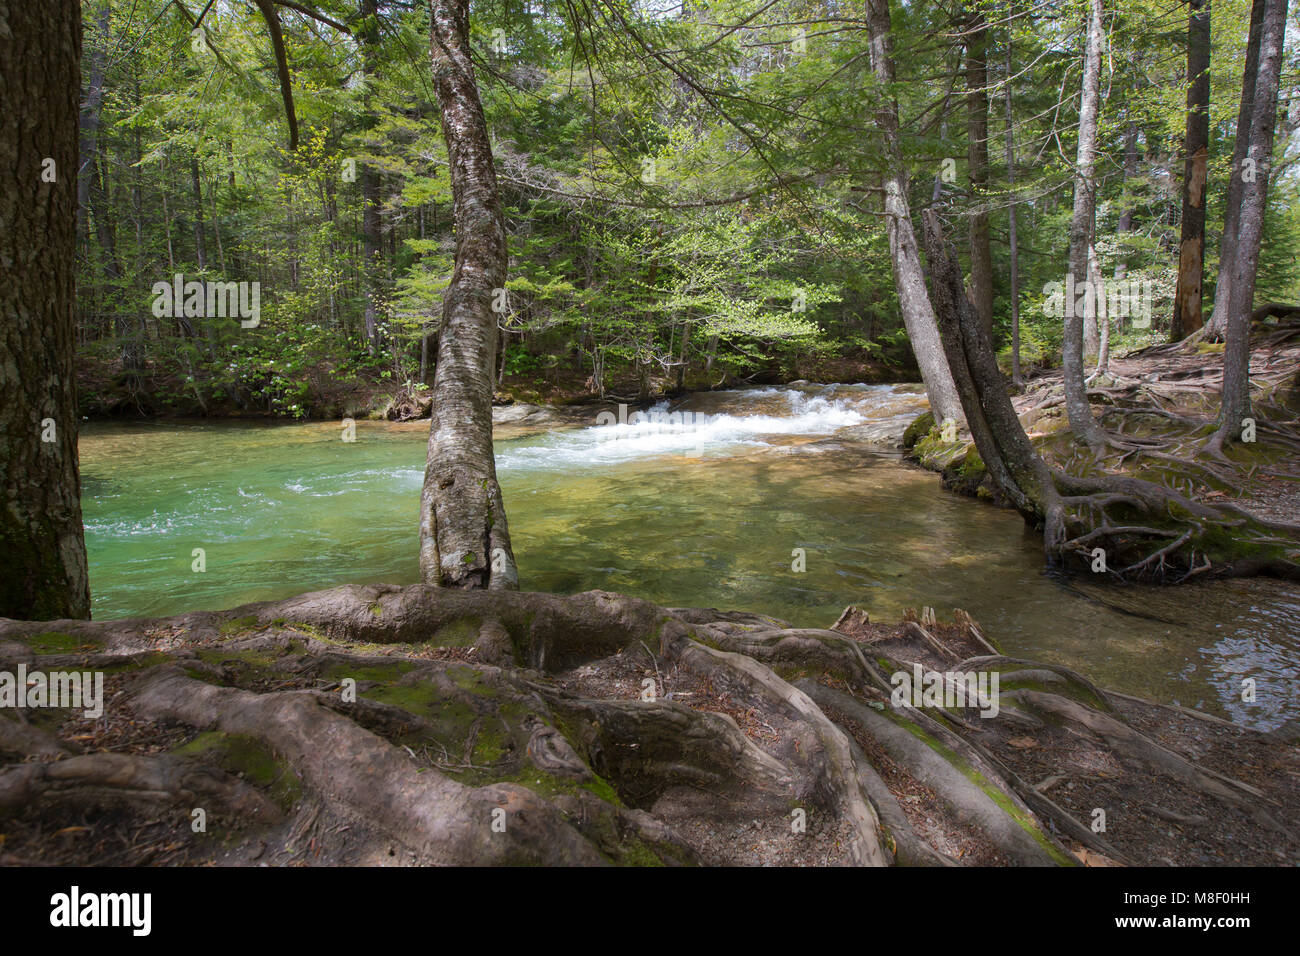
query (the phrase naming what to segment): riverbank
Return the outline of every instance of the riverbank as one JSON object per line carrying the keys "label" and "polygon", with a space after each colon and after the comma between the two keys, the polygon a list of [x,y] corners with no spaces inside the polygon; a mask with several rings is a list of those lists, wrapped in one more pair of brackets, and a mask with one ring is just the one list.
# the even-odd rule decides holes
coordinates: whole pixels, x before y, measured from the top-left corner
{"label": "riverbank", "polygon": [[[1050,467],[1076,475],[1101,474],[1145,479],[1174,490],[1189,502],[1238,509],[1236,513],[1294,532],[1300,509],[1300,443],[1294,431],[1300,411],[1300,325],[1260,324],[1252,337],[1251,379],[1258,418],[1243,423],[1242,436],[1221,455],[1205,454],[1204,442],[1214,430],[1222,372],[1222,345],[1189,350],[1169,345],[1149,348],[1111,359],[1107,372],[1090,379],[1087,392],[1095,416],[1113,435],[1112,445],[1089,456],[1070,435],[1061,371],[1055,370],[1031,377],[1011,401],[1031,442]],[[999,496],[966,429],[945,435],[927,411],[909,426],[903,442],[909,459],[942,475],[945,487],[961,494],[996,500]],[[1226,560],[1188,561],[1177,577],[1180,582],[1198,574],[1276,574],[1294,579],[1300,549],[1293,544],[1256,557],[1243,548],[1241,561]]]}
{"label": "riverbank", "polygon": [[[176,419],[297,421],[364,420],[405,421],[429,416],[430,399],[427,385],[395,378],[393,372],[370,361],[340,356],[309,361],[246,360],[246,369],[234,364],[211,373],[203,384],[193,362],[144,360],[134,369],[125,368],[123,352],[96,344],[78,350],[76,367],[81,416],[88,420],[172,420]],[[522,404],[554,408],[624,402],[640,407],[696,393],[806,381],[849,384],[874,384],[920,381],[911,357],[894,349],[872,353],[852,347],[844,355],[809,356],[788,364],[776,363],[744,375],[725,369],[691,369],[679,384],[675,378],[651,376],[644,396],[641,383],[631,371],[610,370],[602,390],[596,388],[589,371],[573,360],[525,363],[526,370],[504,372],[494,397],[497,405]]]}
{"label": "riverbank", "polygon": [[0,715],[0,816],[5,819],[0,864],[233,865],[605,864],[640,865],[1294,865],[1300,862],[1300,752],[1291,733],[1262,734],[1190,711],[1106,691],[1067,667],[1001,656],[993,635],[960,610],[941,623],[929,608],[884,625],[850,606],[830,630],[799,629],[766,615],[661,606],[600,590],[571,596],[373,586],[340,588],[221,612],[103,623],[0,621],[0,668],[34,675],[76,670],[102,675],[95,700],[29,702],[19,722]]}

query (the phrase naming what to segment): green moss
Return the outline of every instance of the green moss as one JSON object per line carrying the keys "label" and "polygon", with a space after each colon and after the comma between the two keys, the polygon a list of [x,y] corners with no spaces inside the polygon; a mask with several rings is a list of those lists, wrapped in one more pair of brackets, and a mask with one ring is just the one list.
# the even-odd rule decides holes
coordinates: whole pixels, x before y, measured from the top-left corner
{"label": "green moss", "polygon": [[268,792],[271,798],[284,810],[290,810],[302,798],[302,788],[297,776],[268,749],[253,737],[219,732],[206,732],[173,751],[176,756],[191,757],[203,763],[214,764],[222,769],[239,776],[249,783]]}
{"label": "green moss", "polygon": [[174,659],[164,652],[150,652],[138,656],[124,657],[119,661],[102,663],[96,668],[108,674],[141,670],[167,663]]}
{"label": "green moss", "polygon": [[962,460],[958,468],[958,474],[967,479],[981,481],[987,470],[977,450],[972,448]]}
{"label": "green moss", "polygon": [[911,423],[904,432],[902,442],[904,450],[911,450],[924,437],[929,434],[936,424],[932,411],[926,411]]}
{"label": "green moss", "polygon": [[336,681],[351,678],[359,682],[366,681],[388,684],[398,680],[417,666],[415,662],[402,660],[372,661],[362,665],[344,661],[333,663],[322,671],[322,676]]}
{"label": "green moss", "polygon": [[439,628],[429,642],[436,646],[451,647],[472,646],[478,639],[482,622],[479,617],[469,616],[455,619]]}
{"label": "green moss", "polygon": [[508,739],[504,733],[495,731],[489,728],[480,728],[472,754],[472,763],[481,766],[494,765],[504,758],[507,753],[506,743]]}
{"label": "green moss", "polygon": [[1077,866],[1078,861],[1057,848],[1045,835],[1034,818],[1010,801],[1007,796],[957,753],[913,723],[904,719],[895,712],[885,709],[882,713],[922,741],[979,788],[1037,842],[1050,857],[1060,865]]}
{"label": "green moss", "polygon": [[623,802],[612,786],[602,777],[593,774],[594,779],[583,783],[581,786],[601,799],[617,807],[624,806]]}
{"label": "green moss", "polygon": [[254,650],[250,649],[232,650],[218,648],[199,649],[196,653],[199,659],[209,664],[216,666],[233,661],[241,663],[255,669],[264,670],[271,668],[277,656],[278,651]]}
{"label": "green moss", "polygon": [[662,859],[650,846],[640,839],[626,841],[621,845],[618,863],[625,866],[660,867],[665,865]]}
{"label": "green moss", "polygon": [[38,654],[49,654],[70,653],[87,650],[98,650],[102,645],[101,641],[73,635],[64,632],[50,631],[38,634],[22,639],[32,651]]}
{"label": "green moss", "polygon": [[251,629],[257,626],[259,620],[253,615],[248,615],[222,622],[219,628],[219,632],[223,635],[228,635]]}

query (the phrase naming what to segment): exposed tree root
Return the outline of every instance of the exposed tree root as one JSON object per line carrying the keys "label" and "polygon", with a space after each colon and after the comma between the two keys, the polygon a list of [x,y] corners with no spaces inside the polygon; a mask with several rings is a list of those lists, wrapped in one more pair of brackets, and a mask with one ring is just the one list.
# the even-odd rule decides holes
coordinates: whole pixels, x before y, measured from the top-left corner
{"label": "exposed tree root", "polygon": [[[761,864],[914,865],[1300,861],[1300,838],[1285,825],[1300,804],[1300,751],[1230,724],[1109,694],[1070,669],[988,653],[995,643],[964,612],[941,624],[931,611],[885,627],[848,608],[833,631],[789,628],[771,618],[698,609],[670,609],[599,591],[568,597],[513,592],[461,592],[418,587],[347,587],[219,613],[127,622],[0,623],[0,669],[102,669],[107,707],[99,719],[68,709],[30,708],[0,722],[0,801],[6,862],[139,862],[485,864]],[[982,675],[1002,681],[991,698],[944,701],[942,694]],[[897,698],[900,676],[931,675],[940,697]],[[1172,845],[1165,834],[1212,819],[1192,840]],[[490,631],[494,663],[479,661]],[[1098,808],[1109,815],[1113,830],[1096,826]]]}
{"label": "exposed tree root", "polygon": [[[1102,404],[1100,423],[1116,423],[1116,432],[1093,427],[1096,437],[1087,446],[1075,442],[1059,415],[1046,431],[1044,409],[1055,405],[1059,384],[1048,387],[1049,397],[1026,404],[1023,419],[1008,396],[988,337],[961,291],[961,276],[934,211],[926,211],[925,234],[937,317],[978,459],[973,469],[970,455],[947,455],[956,485],[971,490],[986,481],[992,495],[1012,505],[1043,532],[1048,565],[1088,569],[1122,579],[1175,583],[1202,574],[1218,576],[1267,573],[1300,580],[1300,527],[1283,514],[1295,512],[1294,492],[1283,509],[1276,489],[1253,477],[1261,461],[1300,476],[1300,437],[1291,426],[1300,349],[1288,335],[1273,334],[1255,350],[1251,376],[1258,393],[1259,420],[1233,424],[1247,439],[1229,448],[1216,405],[1222,377],[1206,363],[1166,349],[1148,351],[1147,360],[1130,356],[1113,361],[1115,372],[1095,377],[1088,399]],[[1274,499],[1262,508],[1256,500],[1264,493]],[[1026,432],[1026,425],[1039,431],[1034,442]]]}

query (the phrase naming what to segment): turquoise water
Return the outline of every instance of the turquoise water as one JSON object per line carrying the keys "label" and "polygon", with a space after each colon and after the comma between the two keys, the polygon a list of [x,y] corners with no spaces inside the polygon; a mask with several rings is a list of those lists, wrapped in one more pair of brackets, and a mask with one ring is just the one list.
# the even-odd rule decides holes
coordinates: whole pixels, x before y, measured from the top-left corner
{"label": "turquoise water", "polygon": [[[893,620],[907,607],[965,608],[1011,653],[1063,662],[1116,689],[1201,708],[1265,728],[1300,716],[1300,588],[1269,581],[1216,582],[1173,589],[1119,589],[1053,579],[1042,572],[1041,543],[1014,514],[944,492],[934,475],[912,468],[872,441],[915,415],[922,400],[910,389],[880,386],[757,390],[694,397],[685,424],[586,425],[497,440],[498,466],[523,586],[564,593],[604,587],[664,603],[758,610],[807,626],[828,626],[847,603],[858,603],[878,619]],[[81,437],[83,497],[96,619],[222,608],[350,582],[417,581],[417,523],[427,424],[356,423],[356,442],[343,442],[338,423],[274,424],[88,424]],[[1242,677],[1258,683],[1254,705],[1239,700]],[[206,569],[195,572],[195,549],[202,549]],[[802,549],[806,571],[795,571],[796,549]]]}

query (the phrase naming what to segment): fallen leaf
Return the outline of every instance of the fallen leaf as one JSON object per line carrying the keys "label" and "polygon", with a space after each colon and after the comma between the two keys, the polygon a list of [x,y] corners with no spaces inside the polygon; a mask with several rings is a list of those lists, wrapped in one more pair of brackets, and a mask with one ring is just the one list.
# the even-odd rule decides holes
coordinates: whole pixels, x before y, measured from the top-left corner
{"label": "fallen leaf", "polygon": [[1030,749],[1038,746],[1038,743],[1032,738],[1024,737],[1011,738],[1007,741],[1008,745],[1017,749]]}

